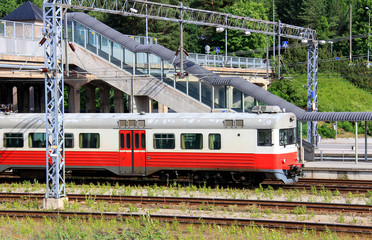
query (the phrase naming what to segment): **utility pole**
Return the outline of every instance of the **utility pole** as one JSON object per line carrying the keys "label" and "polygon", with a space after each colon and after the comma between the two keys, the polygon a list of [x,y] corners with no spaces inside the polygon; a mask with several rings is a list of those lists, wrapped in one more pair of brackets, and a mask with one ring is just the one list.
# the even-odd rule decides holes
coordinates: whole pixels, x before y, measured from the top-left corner
{"label": "utility pole", "polygon": [[350,33],[350,51],[349,55],[350,63],[352,62],[352,4],[350,4],[350,27],[349,25]]}
{"label": "utility pole", "polygon": [[179,51],[180,55],[180,78],[183,78],[184,74],[183,66],[184,62],[183,55],[184,50],[183,33],[183,4],[184,3],[180,2],[181,7],[180,14],[180,47]]}
{"label": "utility pole", "polygon": [[[276,38],[275,30],[275,26],[273,29],[274,33],[273,38],[273,58],[275,62],[275,36]],[[273,0],[273,22],[275,22],[275,0]]]}
{"label": "utility pole", "polygon": [[281,22],[279,19],[278,24],[278,79],[282,78],[281,77],[281,64],[280,53],[281,47],[280,43],[281,39],[281,35],[280,33],[281,29],[280,24],[281,26]]}
{"label": "utility pole", "polygon": [[368,50],[367,60],[368,62],[368,68],[369,66],[369,58],[370,52],[369,48],[370,42],[369,43],[370,39],[370,18],[371,20],[370,8],[368,7],[364,8],[367,9],[369,13],[369,18],[368,33],[368,46],[367,44]]}

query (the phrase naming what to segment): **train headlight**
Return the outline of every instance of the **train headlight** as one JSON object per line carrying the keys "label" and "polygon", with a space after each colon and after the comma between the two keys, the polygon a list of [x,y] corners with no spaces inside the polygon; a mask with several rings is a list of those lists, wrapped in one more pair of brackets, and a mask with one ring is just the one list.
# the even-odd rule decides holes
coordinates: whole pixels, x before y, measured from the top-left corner
{"label": "train headlight", "polygon": [[282,163],[283,161],[283,164],[286,163],[286,159],[283,159]]}

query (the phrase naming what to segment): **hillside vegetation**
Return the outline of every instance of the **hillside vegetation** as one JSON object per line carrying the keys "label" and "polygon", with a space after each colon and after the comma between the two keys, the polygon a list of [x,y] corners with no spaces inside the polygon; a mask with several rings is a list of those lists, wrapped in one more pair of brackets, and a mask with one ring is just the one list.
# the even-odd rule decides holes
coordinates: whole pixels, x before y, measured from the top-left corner
{"label": "hillside vegetation", "polygon": [[[320,112],[345,112],[372,111],[372,93],[357,87],[338,74],[332,73],[319,73],[318,80],[318,103]],[[307,95],[307,78],[306,74],[297,74],[292,76],[292,78],[282,79],[276,81],[271,84],[269,91],[291,102],[304,109],[306,109]]]}
{"label": "hillside vegetation", "polygon": [[[344,78],[340,74],[330,73],[319,73],[318,80],[318,104],[320,112],[361,112],[372,111],[372,93],[357,87]],[[306,74],[295,74],[290,78],[278,80],[272,83],[269,89],[269,91],[306,110],[307,94],[307,78]],[[323,137],[331,138],[335,136],[335,131],[332,130],[332,123],[319,123],[319,131]],[[340,129],[339,134],[343,133],[339,136],[351,137],[350,132],[355,132],[354,123],[346,122],[340,122],[339,125]],[[360,133],[364,133],[364,124],[360,124],[358,130]],[[372,123],[368,122],[368,134],[371,135]],[[303,132],[307,132],[305,128]]]}

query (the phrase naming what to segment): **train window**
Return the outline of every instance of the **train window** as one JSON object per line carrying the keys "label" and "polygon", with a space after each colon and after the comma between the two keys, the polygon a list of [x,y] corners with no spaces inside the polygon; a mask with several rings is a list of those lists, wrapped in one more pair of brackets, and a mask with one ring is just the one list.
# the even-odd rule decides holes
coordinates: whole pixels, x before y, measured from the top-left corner
{"label": "train window", "polygon": [[72,133],[65,133],[65,148],[73,148],[74,146],[74,138]]}
{"label": "train window", "polygon": [[125,143],[124,138],[125,140],[124,135],[123,133],[120,133],[120,148],[123,149],[124,149]]}
{"label": "train window", "polygon": [[131,149],[131,135],[132,134],[128,133],[126,135],[126,147],[127,149]]}
{"label": "train window", "polygon": [[141,135],[141,148],[144,149],[146,148],[145,139],[145,135],[143,132]]}
{"label": "train window", "polygon": [[296,143],[296,139],[295,128],[292,128],[288,129],[280,129],[279,134],[279,140],[280,146],[284,146],[294,144]]}
{"label": "train window", "polygon": [[17,148],[22,148],[24,145],[23,134],[21,133],[5,133],[4,136],[4,147],[8,147],[8,148],[12,147]]}
{"label": "train window", "polygon": [[138,149],[139,147],[139,134],[137,133],[135,133],[135,149]]}
{"label": "train window", "polygon": [[29,147],[32,148],[45,148],[46,146],[46,134],[44,133],[30,133],[29,136]]}
{"label": "train window", "polygon": [[79,136],[79,147],[82,148],[99,148],[100,146],[100,137],[98,133],[80,133]]}
{"label": "train window", "polygon": [[181,135],[181,148],[184,149],[202,149],[203,147],[203,138],[202,134],[196,133],[184,133],[182,134]]}
{"label": "train window", "polygon": [[258,129],[257,132],[257,145],[260,146],[272,146],[272,130],[270,129]]}
{"label": "train window", "polygon": [[221,135],[219,134],[209,134],[209,149],[212,150],[217,150],[221,149]]}
{"label": "train window", "polygon": [[175,135],[173,134],[154,134],[153,141],[154,139],[154,149],[174,149],[175,147]]}

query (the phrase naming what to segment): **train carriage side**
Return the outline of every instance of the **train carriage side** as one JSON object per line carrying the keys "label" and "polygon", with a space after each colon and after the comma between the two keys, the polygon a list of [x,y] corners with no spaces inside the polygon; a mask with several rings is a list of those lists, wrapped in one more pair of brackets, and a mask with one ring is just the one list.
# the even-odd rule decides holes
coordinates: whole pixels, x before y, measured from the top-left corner
{"label": "train carriage side", "polygon": [[[70,170],[83,172],[87,174],[96,171],[107,170],[119,175],[119,153],[117,148],[118,144],[118,139],[111,137],[118,132],[105,124],[105,120],[93,119],[89,119],[89,116],[83,117],[79,117],[79,115],[66,114],[65,125],[65,158],[66,170]],[[42,114],[13,114],[0,117],[0,140],[0,172],[10,168],[22,176],[41,177],[45,176],[45,164],[46,160],[45,143],[45,116]]]}
{"label": "train carriage side", "polygon": [[300,170],[297,161],[297,150],[294,137],[296,122],[293,114],[236,114],[185,115],[181,117],[161,120],[161,124],[156,124],[154,119],[149,119],[152,123],[147,130],[147,142],[146,173],[151,174],[162,171],[168,175],[176,171],[179,175],[182,171],[192,175],[196,178],[205,180],[211,178],[230,177],[236,181],[250,181],[252,177],[260,178],[260,176],[272,178],[280,179],[287,183],[295,181]]}
{"label": "train carriage side", "polygon": [[[132,176],[142,176],[156,174],[185,174],[196,180],[205,180],[209,178],[217,180],[230,178],[235,181],[242,182],[256,180],[265,177],[276,178],[288,182],[295,180],[299,172],[295,142],[294,137],[295,119],[293,114],[210,114],[65,114],[65,142],[66,170],[88,174],[93,174],[98,171],[108,171],[117,175]],[[12,114],[12,116],[0,116],[0,171],[11,169],[24,172],[45,169],[45,131],[44,114]],[[41,171],[42,176],[46,172]]]}

